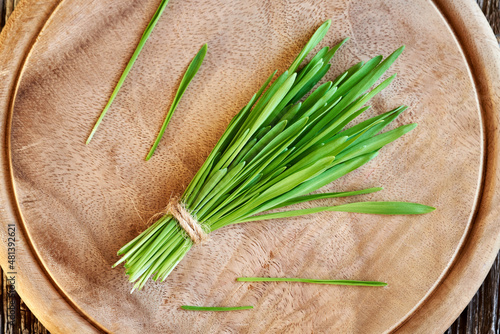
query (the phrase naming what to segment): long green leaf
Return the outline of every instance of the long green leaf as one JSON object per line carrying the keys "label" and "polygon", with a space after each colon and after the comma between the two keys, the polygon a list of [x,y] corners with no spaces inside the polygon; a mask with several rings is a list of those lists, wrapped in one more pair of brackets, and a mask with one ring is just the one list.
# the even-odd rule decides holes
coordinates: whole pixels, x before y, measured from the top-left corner
{"label": "long green leaf", "polygon": [[201,190],[196,200],[192,206],[197,207],[200,202],[203,201],[208,194],[223,178],[226,174],[227,172],[227,168],[225,168],[218,171],[209,179],[208,180]]}
{"label": "long green leaf", "polygon": [[376,287],[387,286],[387,283],[374,281],[367,281],[345,280],[323,280],[315,279],[293,278],[278,278],[256,277],[241,277],[236,279],[237,281],[244,282],[289,282],[308,283],[317,284],[336,285],[359,286],[367,286]]}
{"label": "long green leaf", "polygon": [[151,149],[146,157],[146,161],[150,159],[158,146],[169,123],[180,101],[191,81],[192,81],[202,64],[205,56],[207,52],[207,44],[204,44],[191,62],[186,72],[185,73],[169,110],[158,135]]}
{"label": "long green leaf", "polygon": [[294,61],[290,67],[288,72],[292,73],[296,72],[298,68],[305,58],[309,53],[324,37],[328,31],[331,24],[331,20],[327,20],[318,28],[306,45],[299,54]]}
{"label": "long green leaf", "polygon": [[254,216],[239,220],[235,223],[256,221],[272,219],[285,218],[300,216],[328,211],[345,212],[369,214],[396,215],[409,215],[430,213],[435,210],[435,208],[417,203],[397,202],[359,202],[347,204],[327,207],[321,207],[298,210],[280,212]]}
{"label": "long green leaf", "polygon": [[185,310],[194,311],[214,311],[218,312],[223,311],[231,311],[246,310],[253,309],[253,306],[248,306],[228,307],[208,307],[192,306],[184,305],[180,307]]}

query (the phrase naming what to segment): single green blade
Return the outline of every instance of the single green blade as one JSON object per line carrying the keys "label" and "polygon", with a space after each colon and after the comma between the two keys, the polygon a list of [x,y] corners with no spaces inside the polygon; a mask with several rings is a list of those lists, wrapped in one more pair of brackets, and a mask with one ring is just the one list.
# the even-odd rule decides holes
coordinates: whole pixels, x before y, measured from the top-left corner
{"label": "single green blade", "polygon": [[214,311],[218,312],[223,311],[231,311],[246,310],[253,309],[253,306],[248,306],[228,307],[208,307],[192,306],[184,305],[180,307],[185,310],[194,311]]}
{"label": "single green blade", "polygon": [[180,85],[175,96],[172,104],[167,114],[166,118],[154,143],[147,156],[146,157],[146,161],[150,159],[154,153],[159,144],[168,125],[180,101],[191,81],[192,81],[202,64],[205,56],[207,52],[207,44],[204,44],[191,62],[187,70],[184,75]]}
{"label": "single green blade", "polygon": [[318,52],[304,68],[299,71],[297,78],[297,80],[301,80],[305,74],[321,60],[322,60],[324,56],[328,53],[329,49],[328,47],[324,47]]}
{"label": "single green blade", "polygon": [[429,213],[435,210],[435,208],[417,203],[403,202],[358,202],[356,203],[352,203],[341,205],[335,207],[330,211],[347,212],[369,214],[396,215],[407,215],[424,214]]}
{"label": "single green blade", "polygon": [[357,213],[368,214],[395,215],[407,215],[424,214],[429,213],[435,210],[435,208],[417,203],[399,202],[359,202],[329,207],[321,207],[299,210],[287,211],[261,215],[245,218],[238,221],[238,223],[245,222],[265,220],[274,219],[294,217],[328,211]]}
{"label": "single green blade", "polygon": [[299,54],[289,69],[289,73],[293,73],[297,71],[298,68],[302,62],[306,57],[311,50],[322,40],[328,31],[331,24],[331,20],[327,20],[320,26],[303,49]]}
{"label": "single green blade", "polygon": [[340,47],[347,42],[350,38],[351,37],[347,37],[329,50],[329,52],[323,58],[324,62],[327,63],[331,60]]}
{"label": "single green blade", "polygon": [[306,283],[319,284],[336,285],[359,286],[367,286],[378,287],[387,286],[387,283],[383,282],[373,281],[344,280],[322,280],[316,279],[294,278],[278,278],[256,277],[241,277],[236,280],[240,282],[293,282]]}

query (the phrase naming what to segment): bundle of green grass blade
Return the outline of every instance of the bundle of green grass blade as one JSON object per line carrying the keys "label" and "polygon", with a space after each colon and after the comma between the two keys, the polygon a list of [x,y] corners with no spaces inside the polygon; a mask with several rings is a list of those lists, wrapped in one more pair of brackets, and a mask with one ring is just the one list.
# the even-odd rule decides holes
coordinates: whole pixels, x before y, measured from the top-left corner
{"label": "bundle of green grass blade", "polygon": [[[225,132],[183,194],[180,203],[208,233],[230,224],[295,216],[325,211],[335,211],[377,214],[420,214],[430,212],[435,208],[415,203],[393,202],[359,202],[333,206],[258,215],[263,212],[318,199],[342,197],[370,193],[382,188],[374,188],[350,192],[307,195],[365,164],[375,157],[383,146],[395,140],[416,127],[416,124],[405,125],[381,134],[378,133],[407,108],[402,106],[346,129],[346,125],[369,108],[364,106],[370,99],[390,84],[396,75],[391,76],[370,90],[403,51],[403,46],[385,59],[381,56],[355,65],[331,82],[324,83],[303,99],[325,75],[330,67],[329,61],[345,40],[332,48],[324,47],[304,67],[298,68],[309,53],[324,37],[330,25],[328,20],[318,29],[287,71],[282,74],[265,90],[277,72],[273,73],[245,107],[233,118]],[[149,278],[165,280],[194,244],[172,214],[166,213],[140,235],[118,251],[122,257],[115,265],[125,262],[126,273],[134,284],[134,289],[141,289]]]}

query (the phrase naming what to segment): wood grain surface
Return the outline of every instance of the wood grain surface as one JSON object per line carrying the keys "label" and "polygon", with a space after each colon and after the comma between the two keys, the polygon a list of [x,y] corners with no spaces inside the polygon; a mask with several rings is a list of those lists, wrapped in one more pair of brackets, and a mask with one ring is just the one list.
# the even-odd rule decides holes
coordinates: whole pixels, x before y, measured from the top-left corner
{"label": "wood grain surface", "polygon": [[[116,72],[120,64],[106,63],[107,54],[97,55],[92,49],[101,46],[104,50],[106,45],[116,39],[114,52],[118,55],[124,53],[120,49],[129,49],[133,44],[132,38],[127,38],[119,34],[123,28],[119,26],[110,26],[109,33],[96,42],[92,32],[76,44],[66,39],[61,45],[54,46],[43,42],[44,37],[50,42],[50,36],[61,32],[54,27],[54,31],[47,29],[39,46],[43,51],[41,58],[34,52],[17,96],[22,96],[14,115],[13,142],[17,189],[27,223],[32,224],[28,230],[37,236],[36,247],[46,261],[51,262],[46,264],[52,276],[58,276],[58,285],[71,284],[61,287],[66,292],[70,292],[72,300],[85,305],[84,309],[92,309],[98,312],[110,303],[120,308],[124,301],[127,309],[139,311],[134,307],[154,298],[154,292],[161,292],[164,305],[176,300],[184,300],[192,298],[192,291],[198,291],[198,286],[190,292],[174,281],[171,288],[155,284],[153,288],[138,297],[117,296],[126,291],[120,288],[107,297],[98,290],[92,292],[82,290],[79,286],[91,281],[95,289],[107,289],[108,285],[123,279],[120,273],[110,272],[105,269],[113,260],[110,256],[115,250],[116,246],[139,231],[144,224],[140,222],[163,205],[162,201],[171,192],[179,191],[202,160],[204,155],[191,155],[197,152],[206,152],[213,144],[212,140],[223,130],[225,119],[218,119],[210,112],[205,118],[198,116],[204,112],[188,101],[196,98],[187,96],[185,109],[178,111],[195,120],[194,124],[211,124],[212,131],[193,131],[192,138],[176,144],[179,148],[168,144],[160,154],[161,166],[146,167],[121,161],[120,157],[133,155],[142,156],[142,143],[149,143],[156,130],[150,123],[152,119],[159,119],[169,100],[156,92],[156,86],[166,87],[165,91],[172,91],[176,84],[167,79],[184,67],[182,63],[175,63],[175,59],[184,59],[188,56],[184,52],[195,44],[190,39],[186,45],[167,48],[162,45],[173,45],[172,41],[156,40],[151,54],[160,53],[173,60],[173,64],[167,66],[159,64],[148,67],[148,58],[138,65],[142,72],[130,80],[140,85],[145,81],[142,76],[159,77],[160,82],[151,82],[149,86],[135,87],[131,83],[125,93],[129,98],[118,103],[116,115],[107,126],[112,128],[104,132],[96,149],[97,155],[84,150],[72,151],[69,146],[60,147],[60,138],[70,138],[74,147],[79,147],[78,137],[61,130],[71,127],[70,121],[77,125],[72,132],[77,134],[86,131],[79,125],[88,123],[91,118],[88,114],[78,121],[70,120],[65,123],[65,110],[57,107],[61,97],[73,96],[71,108],[99,109],[99,103],[89,105],[85,102],[91,98],[101,101],[105,99],[107,83],[94,91],[86,92],[78,99],[74,89],[79,93],[91,83],[98,86],[97,79],[111,67]],[[220,247],[225,248],[230,257],[227,262],[213,261],[213,267],[205,267],[206,273],[217,273],[218,281],[227,285],[227,277],[234,276],[234,268],[240,268],[240,272],[250,271],[248,266],[263,268],[259,274],[268,274],[277,275],[291,273],[310,273],[318,275],[328,275],[321,270],[325,265],[318,260],[326,260],[336,272],[347,276],[358,275],[381,275],[390,281],[395,279],[397,273],[391,274],[391,269],[402,271],[410,269],[415,263],[401,265],[395,256],[403,257],[410,262],[415,261],[432,262],[432,267],[421,276],[413,272],[413,277],[406,275],[402,276],[413,289],[407,290],[395,281],[393,291],[341,290],[328,291],[304,287],[299,287],[272,285],[263,286],[251,285],[251,290],[243,292],[246,287],[238,286],[237,290],[221,290],[207,283],[208,277],[204,278],[203,273],[199,273],[200,278],[197,285],[210,287],[211,295],[200,296],[191,303],[204,300],[215,300],[221,302],[239,301],[252,296],[263,296],[252,303],[264,305],[274,304],[274,308],[279,307],[284,301],[299,296],[309,302],[299,301],[297,307],[306,313],[310,306],[322,307],[322,301],[335,300],[343,305],[366,301],[368,307],[378,307],[397,300],[396,296],[403,293],[408,296],[408,300],[398,302],[398,310],[392,315],[377,315],[382,324],[370,323],[374,310],[365,314],[355,310],[330,311],[337,317],[350,317],[343,320],[351,327],[338,327],[347,332],[359,332],[359,326],[372,332],[382,332],[385,328],[383,323],[393,321],[409,310],[425,293],[448,264],[461,241],[462,235],[469,225],[467,221],[459,222],[466,211],[454,216],[446,213],[441,215],[454,221],[453,227],[440,226],[440,224],[424,219],[412,222],[412,234],[422,233],[426,239],[414,239],[406,234],[407,222],[400,219],[384,219],[384,226],[392,224],[398,226],[396,230],[389,226],[383,228],[384,233],[388,233],[391,238],[376,235],[376,231],[369,226],[383,223],[376,218],[369,218],[345,215],[341,217],[315,217],[314,227],[307,228],[300,220],[293,221],[294,226],[290,227],[290,223],[279,222],[272,226],[256,225],[234,229],[228,232],[229,244],[224,242],[215,249],[212,244],[203,249],[194,250],[195,255],[190,259],[190,264],[182,265],[177,274],[177,279],[189,285],[185,278],[193,272],[197,272],[196,265],[203,265],[202,260],[206,260],[209,255],[220,251]],[[412,75],[425,83],[441,81],[441,87],[448,87],[447,83],[453,82],[458,88],[451,92],[450,100],[461,98],[461,105],[453,106],[464,114],[475,109],[477,114],[472,113],[461,119],[455,120],[458,124],[443,136],[435,156],[429,156],[428,161],[442,161],[442,166],[435,166],[438,170],[453,165],[454,169],[447,171],[451,180],[445,187],[450,187],[450,192],[440,191],[441,198],[451,198],[462,207],[469,210],[473,207],[476,194],[474,188],[477,184],[477,171],[480,166],[477,148],[481,146],[478,128],[477,106],[472,87],[473,83],[469,78],[465,60],[445,27],[442,32],[450,41],[439,44],[448,52],[448,60],[456,59],[451,68],[456,77],[437,77],[440,57],[434,58],[436,68],[427,65],[426,71],[419,72],[419,66],[410,69],[405,61],[396,68],[402,77],[394,89],[374,104],[379,112],[398,99],[432,120],[422,119],[418,113],[409,114],[403,121],[418,121],[422,127],[427,127],[420,136],[410,138],[402,147],[408,150],[412,147],[409,141],[421,141],[425,135],[432,135],[433,124],[439,124],[442,117],[446,115],[447,105],[434,102],[426,106],[425,102],[442,95],[433,91],[426,91],[424,86],[416,84],[409,84]],[[193,36],[201,36],[212,41],[215,50],[212,57],[216,58],[220,51],[226,51],[229,59],[215,59],[209,64],[203,79],[215,81],[226,90],[219,93],[223,98],[218,101],[211,100],[203,86],[194,87],[193,96],[202,101],[202,105],[212,105],[224,115],[231,114],[246,97],[245,92],[250,93],[255,87],[245,88],[243,93],[238,93],[243,87],[231,87],[231,82],[237,78],[225,81],[225,73],[217,73],[221,63],[229,60],[237,61],[231,56],[235,51],[239,57],[238,42],[223,34],[224,29],[222,25],[211,30],[205,28]],[[387,194],[417,201],[439,200],[439,196],[428,197],[417,190],[418,179],[400,177],[395,180],[392,176],[413,168],[425,169],[426,165],[419,165],[418,159],[409,154],[404,157],[409,161],[396,161],[389,163],[384,159],[371,168],[336,185],[338,187],[350,187],[367,185],[374,180],[385,183]],[[472,333],[476,327],[479,333],[494,333],[498,331],[498,306],[493,298],[491,303],[482,301],[475,304],[473,300],[466,317],[462,316],[447,332],[451,333]],[[281,54],[277,58],[249,64],[262,69],[288,62],[306,37],[301,28],[286,30],[278,17],[273,19],[277,32],[284,31],[284,35],[278,37],[271,45],[269,54]],[[75,195],[75,191],[85,195],[87,189],[79,189],[73,180],[86,180],[91,183],[97,178],[98,182],[93,186],[87,198],[100,198],[99,204],[94,201],[87,202],[84,206],[90,209],[77,219],[94,225],[96,220],[103,221],[103,225],[93,228],[101,233],[86,235],[93,229],[72,224],[47,226],[47,222],[55,223],[55,217],[68,217],[64,222],[71,222],[75,217],[76,210],[83,203],[67,203]],[[125,18],[124,24],[145,21],[151,12],[155,2],[139,6],[131,1],[122,7],[103,2],[102,12],[108,10]],[[368,53],[375,52],[387,52],[399,42],[404,42],[397,39],[389,43],[373,45],[362,36],[354,36],[354,43],[337,62],[336,66],[345,66],[363,50]],[[74,33],[81,31],[88,34],[84,29],[85,20],[77,18],[78,13],[66,7],[67,13],[60,22],[55,20],[54,26],[70,26]],[[332,256],[326,253],[310,254],[300,260],[310,264],[308,269],[289,260],[291,253],[300,258],[301,254],[309,248],[307,238],[317,247],[319,242],[325,251],[334,249],[338,252]],[[72,249],[71,254],[52,253],[53,242],[61,242],[61,230],[65,237],[72,241],[83,237],[80,248],[59,245],[59,249]],[[424,34],[426,28],[419,26],[422,31],[416,32],[409,28],[417,22],[411,20],[404,26],[407,39],[409,33],[416,34],[414,42],[405,40],[411,56],[418,57],[419,48],[416,44],[418,34]],[[362,16],[381,10],[377,7],[367,8],[353,6],[350,10],[358,14],[358,21],[353,19],[352,25],[368,28],[363,21],[374,18]],[[482,293],[492,296],[498,293],[498,265],[497,261],[484,285],[489,292]],[[138,118],[132,111],[139,107],[133,102],[145,97],[151,111],[155,116],[150,119]],[[180,315],[170,308],[162,307],[163,312],[182,319],[177,325],[180,330],[190,328],[194,319],[187,315]],[[116,137],[116,142],[133,142],[128,133],[141,138],[138,145],[127,148],[116,145],[107,148],[104,138]],[[315,320],[289,310],[281,310],[289,313],[290,327],[279,327],[290,332],[302,328],[291,321],[295,316],[313,324]],[[392,260],[386,258],[387,263],[380,259],[385,257],[369,246],[375,236],[375,243],[386,240],[387,250]],[[347,249],[356,248],[362,253],[374,254],[365,262],[349,257]],[[213,318],[207,317],[200,323],[214,326],[218,322],[224,322],[226,326],[237,319]],[[182,22],[183,8],[174,5],[169,18],[175,22]],[[30,319],[10,330],[17,330],[29,326],[35,328],[37,324],[31,317],[19,315],[18,319]],[[89,70],[87,59],[77,58],[82,54],[91,59],[97,59],[103,62],[102,67]],[[172,123],[171,135],[185,131],[186,126],[179,117],[176,124]],[[235,255],[246,251],[254,253],[245,260],[268,258],[263,262],[249,263]],[[104,181],[117,175],[122,179],[120,184],[108,189]],[[317,233],[326,233],[336,236],[336,243],[333,249],[329,240],[317,237]],[[74,164],[82,166],[89,162],[94,167],[89,175],[82,174],[82,169],[74,168]],[[462,178],[458,189],[463,192],[461,198],[456,198],[451,181],[455,181]],[[298,233],[305,233],[305,240],[300,240],[299,244],[290,244],[288,240]],[[72,90],[64,85],[65,73],[71,73],[74,78]],[[330,41],[338,40],[343,33],[340,27],[334,27],[334,33],[329,35]],[[424,187],[431,188],[439,182],[426,174]],[[336,328],[337,323],[327,317],[322,320],[324,328]],[[41,114],[39,120],[22,113],[36,108]],[[340,259],[350,264],[351,269],[336,268],[334,263]],[[61,210],[55,215],[42,211],[38,209],[45,206]],[[90,262],[79,263],[71,262],[75,258],[85,258],[88,253],[92,254]],[[380,268],[385,268],[382,272],[371,267],[368,262],[376,257]],[[453,149],[462,150],[461,159],[454,160],[450,153]],[[407,2],[405,7],[389,7],[382,10],[394,11],[411,9]],[[39,193],[30,186],[33,182],[44,185]],[[265,330],[272,332],[280,328],[272,328],[272,321],[268,327],[257,327],[260,331]],[[460,135],[462,139],[451,148],[448,142]],[[130,178],[132,170],[143,178],[137,181]],[[118,331],[117,324],[108,323],[104,326],[109,329]],[[133,330],[137,331],[140,325],[132,320],[129,324]],[[452,132],[465,129],[469,133],[467,137]],[[357,240],[346,240],[343,235],[350,232]],[[59,157],[58,152],[71,152],[67,159]],[[439,110],[440,114],[432,115],[425,113],[431,109]],[[401,241],[411,242],[413,249],[405,248]],[[430,247],[436,251],[430,252],[423,249],[418,251],[419,244],[423,247]],[[424,91],[421,96],[410,95],[413,90]],[[47,166],[45,161],[59,161],[56,166]],[[28,133],[20,130],[27,125],[34,131]],[[169,155],[173,155],[181,164],[170,162]],[[34,136],[43,134],[44,142],[38,142]],[[69,51],[61,56],[58,55],[59,47]],[[225,299],[225,296],[239,295],[241,299]],[[251,74],[247,71],[238,75],[242,79]],[[275,239],[269,242],[265,236],[271,233]],[[174,24],[179,34],[182,34],[182,26]],[[468,154],[468,164],[463,163],[464,154]],[[414,4],[416,10],[420,4],[425,9],[425,2]],[[259,319],[266,318],[266,313],[258,313]],[[232,73],[235,69],[230,67],[221,68]],[[246,235],[257,236],[252,240],[246,240]],[[247,247],[247,243],[254,243],[258,248]],[[107,80],[112,78],[112,73],[103,75]],[[156,198],[158,208],[150,207],[156,202],[150,198]],[[135,131],[138,123],[141,127],[142,133]],[[232,247],[234,242],[240,245],[236,251]],[[115,239],[111,245],[104,245],[111,239]],[[392,171],[393,175],[383,175],[388,170]],[[418,258],[411,256],[415,251],[419,254]],[[282,240],[275,236],[283,232]],[[103,269],[107,272],[105,277],[100,274]],[[114,158],[112,164],[108,162],[110,156]],[[412,284],[412,280],[419,280],[419,284]],[[226,43],[236,48],[227,49]],[[57,62],[64,63],[66,66],[57,66]],[[480,312],[484,314],[480,317],[473,317]],[[352,223],[360,225],[353,230]],[[391,156],[390,149],[383,153]],[[126,117],[127,121],[120,121],[120,117]],[[113,126],[113,122],[121,125],[117,128]],[[261,35],[267,37],[266,32],[262,30]],[[45,90],[45,85],[50,86],[50,91]],[[432,217],[439,222],[442,217]],[[437,18],[435,24],[443,24]],[[38,82],[38,78],[45,78],[43,82]],[[399,166],[409,162],[411,166]],[[336,228],[325,226],[327,222]],[[47,63],[48,58],[56,64]],[[353,317],[357,318],[355,322],[349,321]],[[166,180],[157,177],[163,174]],[[44,202],[43,197],[47,197],[49,202]],[[426,232],[430,227],[434,233]],[[285,54],[278,52],[285,48]],[[39,99],[42,95],[50,98]],[[95,243],[90,248],[85,245]],[[83,281],[78,281],[78,277],[83,277]],[[149,167],[156,171],[152,174]],[[110,274],[113,282],[108,281]],[[432,43],[424,47],[433,47]],[[135,30],[131,35],[138,35]],[[227,267],[217,270],[222,265]],[[175,39],[178,44],[183,41]],[[218,87],[213,83],[212,89]],[[130,24],[135,27],[141,24]],[[282,46],[287,43],[288,49]],[[224,15],[223,11],[216,15]],[[230,99],[238,95],[238,99]],[[32,165],[35,158],[36,166]],[[410,185],[413,180],[415,186]],[[403,236],[404,240],[397,240]],[[366,180],[360,183],[359,179]],[[99,17],[94,18],[99,22]]]}

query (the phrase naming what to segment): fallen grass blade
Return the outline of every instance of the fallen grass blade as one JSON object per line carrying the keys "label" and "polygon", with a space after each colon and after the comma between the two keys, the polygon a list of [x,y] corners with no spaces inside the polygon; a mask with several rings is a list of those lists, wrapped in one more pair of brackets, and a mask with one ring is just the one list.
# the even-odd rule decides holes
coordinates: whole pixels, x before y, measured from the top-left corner
{"label": "fallen grass blade", "polygon": [[192,311],[214,311],[218,312],[223,311],[233,311],[246,310],[253,309],[253,306],[249,306],[229,307],[206,307],[192,306],[184,305],[180,307],[182,308],[181,309]]}
{"label": "fallen grass blade", "polygon": [[243,218],[234,223],[238,223],[274,219],[294,217],[328,211],[370,214],[387,215],[407,215],[424,214],[429,213],[435,210],[435,208],[417,203],[399,202],[358,202],[341,205],[326,207],[320,207],[298,210],[286,211]]}
{"label": "fallen grass blade", "polygon": [[343,280],[321,280],[315,279],[293,278],[277,278],[255,277],[241,277],[236,279],[237,281],[244,282],[293,282],[306,283],[319,284],[336,285],[359,286],[365,286],[378,287],[387,286],[388,284],[384,282],[372,281]]}
{"label": "fallen grass blade", "polygon": [[205,56],[207,52],[207,44],[204,44],[191,62],[187,70],[184,75],[170,108],[167,114],[166,118],[154,143],[147,156],[146,157],[146,161],[150,159],[158,146],[165,131],[179,103],[188,86],[195,76],[202,64]]}

